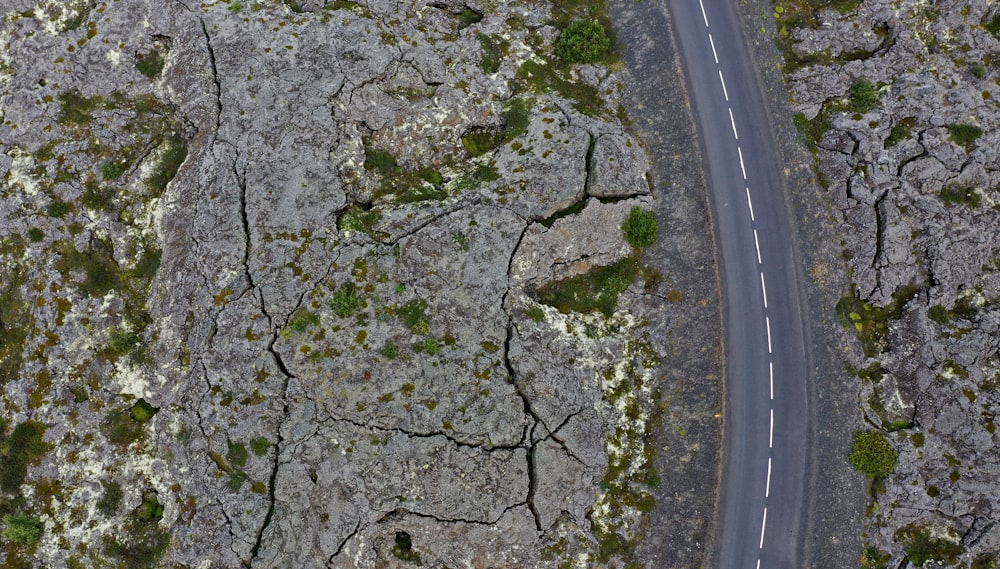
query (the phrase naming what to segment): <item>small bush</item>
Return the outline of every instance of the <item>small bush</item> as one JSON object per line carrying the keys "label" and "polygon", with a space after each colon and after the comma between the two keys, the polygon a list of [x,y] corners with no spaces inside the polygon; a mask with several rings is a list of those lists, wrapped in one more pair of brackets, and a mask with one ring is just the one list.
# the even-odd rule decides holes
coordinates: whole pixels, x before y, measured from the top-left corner
{"label": "small bush", "polygon": [[848,98],[848,109],[857,113],[865,113],[872,110],[877,106],[879,97],[878,91],[872,83],[864,78],[853,83],[849,89]]}
{"label": "small bush", "polygon": [[418,566],[422,564],[420,558],[419,554],[412,549],[412,538],[408,533],[400,531],[395,533],[395,544],[392,550],[392,554],[400,560],[414,564]]}
{"label": "small bush", "polygon": [[560,59],[568,63],[593,63],[598,61],[608,53],[611,43],[605,29],[599,22],[590,20],[578,20],[569,23],[559,36],[555,44],[556,54]]}
{"label": "small bush", "polygon": [[429,330],[429,324],[426,316],[427,302],[422,299],[412,299],[396,310],[396,314],[405,325],[412,331],[418,334],[426,334]]}
{"label": "small bush", "polygon": [[245,467],[248,461],[249,454],[244,444],[239,442],[229,441],[227,442],[228,448],[226,457],[230,464],[238,468]]}
{"label": "small bush", "polygon": [[160,194],[173,179],[186,158],[188,153],[186,141],[178,135],[173,135],[166,140],[162,151],[159,156],[159,160],[154,166],[147,182],[148,187]]}
{"label": "small bush", "polygon": [[638,207],[633,207],[628,217],[623,224],[622,228],[625,238],[633,247],[640,248],[648,247],[656,242],[658,229],[658,224],[655,216],[652,212],[643,210]]}
{"label": "small bush", "polygon": [[151,80],[159,78],[165,64],[165,57],[159,50],[155,50],[149,53],[137,56],[135,67],[138,71]]}
{"label": "small bush", "polygon": [[917,567],[923,567],[926,562],[931,561],[945,562],[950,565],[955,563],[958,556],[964,552],[964,547],[958,542],[943,538],[934,537],[927,529],[918,527],[911,524],[902,528],[896,532],[896,540],[906,543],[905,550],[908,560]]}
{"label": "small bush", "polygon": [[611,265],[593,267],[586,273],[546,284],[533,292],[534,297],[540,302],[554,307],[563,313],[575,312],[582,313],[599,312],[609,318],[616,310],[619,296],[632,283],[639,271],[638,260],[634,257],[629,257]]}
{"label": "small bush", "polygon": [[339,286],[333,294],[330,304],[331,308],[338,317],[343,318],[347,318],[354,314],[361,306],[361,301],[357,295],[357,289],[353,282],[348,281]]}
{"label": "small bush", "polygon": [[120,177],[126,171],[130,164],[126,161],[125,162],[107,161],[100,166],[102,177],[107,180],[116,179]]}
{"label": "small bush", "polygon": [[948,126],[949,134],[950,132],[949,140],[969,150],[976,140],[982,136],[983,132],[981,128],[975,125],[967,124],[953,124]]}
{"label": "small bush", "polygon": [[5,526],[2,535],[7,541],[20,544],[33,544],[38,542],[44,530],[44,525],[42,521],[22,513],[18,513],[4,516],[3,520]]}
{"label": "small bush", "polygon": [[61,219],[65,217],[65,215],[72,211],[72,205],[57,198],[48,204],[46,211],[47,215],[51,217]]}
{"label": "small bush", "polygon": [[32,421],[26,421],[18,424],[9,436],[5,432],[6,426],[0,419],[0,488],[5,492],[14,493],[18,491],[26,476],[28,466],[36,461],[46,454],[51,447],[43,439],[46,427],[43,423]]}
{"label": "small bush", "polygon": [[539,323],[545,321],[545,312],[539,307],[535,306],[530,308],[526,311],[526,316],[532,320]]}
{"label": "small bush", "polygon": [[972,208],[976,208],[980,206],[982,201],[982,196],[975,188],[951,185],[944,188],[940,191],[939,196],[947,206],[961,205],[965,205]]}
{"label": "small bush", "polygon": [[250,441],[250,447],[254,454],[260,457],[265,456],[270,448],[272,443],[267,437],[260,437]]}
{"label": "small bush", "polygon": [[794,123],[803,139],[811,146],[815,146],[820,141],[822,137],[831,127],[829,116],[824,108],[813,119],[809,119],[802,113],[796,113],[793,118]]}
{"label": "small bush", "polygon": [[143,423],[148,421],[158,412],[159,408],[157,408],[148,403],[145,399],[140,398],[130,409],[130,413],[133,419],[139,423]]}
{"label": "small bush", "polygon": [[883,144],[884,148],[889,148],[895,146],[900,142],[907,139],[911,136],[911,130],[915,123],[914,119],[910,118],[906,118],[894,125],[890,130],[890,132]]}
{"label": "small bush", "polygon": [[883,434],[877,431],[859,431],[854,433],[853,442],[853,449],[849,457],[850,462],[855,469],[863,473],[871,479],[882,478],[894,472],[899,454],[890,444]]}
{"label": "small bush", "polygon": [[982,23],[983,28],[985,29],[993,35],[998,39],[1000,39],[1000,13],[993,15],[991,19]]}
{"label": "small bush", "polygon": [[478,33],[477,36],[482,50],[481,69],[488,74],[493,74],[499,71],[502,58],[502,52],[496,41],[489,35]]}
{"label": "small bush", "polygon": [[398,348],[395,344],[390,342],[385,345],[382,351],[383,356],[390,360],[395,359],[398,355]]}
{"label": "small bush", "polygon": [[123,499],[124,495],[120,485],[117,481],[113,481],[109,482],[101,481],[104,491],[104,495],[100,498],[96,504],[97,510],[106,517],[112,517],[117,513]]}

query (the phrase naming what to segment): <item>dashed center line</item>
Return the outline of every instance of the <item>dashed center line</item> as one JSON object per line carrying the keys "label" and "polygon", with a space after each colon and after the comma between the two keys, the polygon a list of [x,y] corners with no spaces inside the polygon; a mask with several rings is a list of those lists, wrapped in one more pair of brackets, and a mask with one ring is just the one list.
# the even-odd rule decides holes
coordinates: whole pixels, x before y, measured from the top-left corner
{"label": "dashed center line", "polygon": [[[774,428],[774,369],[772,356],[773,352],[767,296],[764,273],[762,268],[763,264],[757,229],[753,226],[756,222],[749,186],[745,186],[748,209],[753,231],[755,248],[759,270],[767,336],[769,376],[769,388],[771,405],[769,409],[769,451],[765,489],[765,503],[763,511],[759,544],[759,551],[763,550],[767,518],[767,501],[769,497],[772,468],[773,436]],[[732,107],[727,105],[732,130],[737,149],[741,171],[744,182],[748,179],[741,147],[738,143],[739,137]],[[730,101],[718,54],[712,34],[708,32],[708,38],[715,64],[719,66],[718,71],[721,89],[726,103]],[[703,0],[699,0],[700,7],[705,27],[710,28]],[[756,569],[760,569],[761,565],[760,552],[756,560]]]}
{"label": "dashed center line", "polygon": [[[761,280],[761,284],[762,296],[765,310],[768,308],[766,288],[764,276],[763,272],[760,273]],[[759,256],[759,245],[758,247],[758,258]],[[756,239],[756,234],[755,237]]]}

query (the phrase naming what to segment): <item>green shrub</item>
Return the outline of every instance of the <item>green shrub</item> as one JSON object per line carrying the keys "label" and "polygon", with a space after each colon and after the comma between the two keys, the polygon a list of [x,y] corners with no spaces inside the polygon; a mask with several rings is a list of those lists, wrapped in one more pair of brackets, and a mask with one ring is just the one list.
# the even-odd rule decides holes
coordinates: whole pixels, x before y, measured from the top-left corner
{"label": "green shrub", "polygon": [[577,20],[569,23],[562,31],[555,44],[556,54],[560,59],[568,63],[593,63],[599,61],[608,53],[610,46],[610,39],[601,23],[593,20]]}
{"label": "green shrub", "polygon": [[175,134],[165,140],[158,161],[154,166],[147,181],[147,185],[157,193],[162,193],[175,176],[186,158],[188,153],[186,141],[180,136]]}
{"label": "green shrub", "polygon": [[404,304],[403,306],[397,309],[396,314],[405,325],[412,331],[418,334],[426,334],[429,330],[429,323],[426,316],[427,302],[422,299],[413,299]]}
{"label": "green shrub", "polygon": [[865,113],[873,109],[877,106],[879,97],[878,91],[872,83],[865,79],[860,79],[852,84],[849,90],[848,97],[848,110],[858,113]]}
{"label": "green shrub", "polygon": [[72,211],[72,205],[55,197],[48,205],[46,209],[47,216],[60,219],[66,217],[64,216]]}
{"label": "green shrub", "polygon": [[965,147],[968,151],[976,140],[982,136],[983,132],[981,128],[975,125],[967,124],[952,124],[947,127],[950,134],[949,139],[956,144]]}
{"label": "green shrub", "polygon": [[143,425],[132,417],[131,413],[124,410],[112,410],[105,418],[101,426],[101,431],[108,439],[111,443],[121,447],[126,447],[144,438],[145,432]]}
{"label": "green shrub", "polygon": [[534,306],[526,310],[526,316],[532,320],[539,323],[545,321],[545,313],[540,307]]}
{"label": "green shrub", "polygon": [[244,444],[239,442],[230,441],[227,442],[228,448],[226,457],[231,465],[240,468],[246,466],[249,456],[249,454]]}
{"label": "green shrub", "polygon": [[915,119],[910,118],[903,119],[892,127],[889,134],[883,144],[884,148],[889,148],[894,146],[911,136],[911,130],[915,123]]}
{"label": "green shrub", "polygon": [[46,427],[43,423],[29,420],[18,424],[8,436],[6,432],[6,424],[0,419],[0,489],[8,493],[17,493],[26,476],[28,466],[38,460],[49,451],[50,445],[43,440]]}
{"label": "green shrub", "polygon": [[111,481],[109,482],[101,481],[104,491],[103,496],[97,501],[96,506],[97,510],[106,517],[112,517],[117,513],[123,499],[124,495],[120,485],[117,481]]}
{"label": "green shrub", "polygon": [[863,550],[861,558],[861,569],[886,569],[891,558],[891,554],[881,552],[877,547],[866,545]]}
{"label": "green shrub", "polygon": [[422,564],[420,558],[419,554],[412,549],[412,538],[408,533],[400,531],[395,533],[395,544],[391,551],[394,556],[403,561],[414,564],[418,566]]}
{"label": "green shrub", "polygon": [[136,69],[145,76],[151,80],[155,80],[160,77],[165,63],[165,55],[159,50],[155,50],[147,54],[137,56],[136,63]]}
{"label": "green shrub", "polygon": [[940,191],[939,196],[947,206],[961,205],[965,205],[972,208],[977,208],[981,205],[982,197],[980,193],[973,187],[964,187],[953,185],[949,185]]}
{"label": "green shrub", "polygon": [[143,423],[148,421],[158,412],[159,408],[157,408],[148,403],[145,399],[140,398],[130,409],[130,413],[133,419],[139,423]]}
{"label": "green shrub", "polygon": [[7,541],[20,544],[33,544],[38,542],[44,530],[44,525],[42,521],[22,513],[16,513],[2,517],[5,526],[2,535]]}
{"label": "green shrub", "polygon": [[988,31],[998,39],[1000,39],[1000,13],[993,15],[991,19],[982,23],[982,27]]}
{"label": "green shrub", "polygon": [[431,355],[437,355],[441,349],[439,341],[434,338],[428,338],[414,345],[414,351],[418,352],[425,352]]}
{"label": "green shrub", "polygon": [[320,316],[304,307],[299,307],[292,315],[288,323],[288,327],[292,330],[299,333],[305,332],[310,326],[319,325],[321,321]]}
{"label": "green shrub", "polygon": [[250,441],[250,447],[254,454],[261,457],[266,455],[272,444],[268,438],[264,437],[260,437]]}
{"label": "green shrub", "polygon": [[813,119],[807,119],[803,113],[796,113],[793,118],[794,123],[803,139],[811,146],[815,146],[821,139],[824,134],[829,130],[831,126],[828,114],[826,109],[822,109]]}
{"label": "green shrub", "polygon": [[482,50],[481,69],[488,74],[493,74],[499,71],[502,58],[502,52],[498,44],[491,36],[477,32],[477,36]]}
{"label": "green shrub", "polygon": [[353,282],[348,281],[339,286],[333,293],[330,304],[331,308],[338,317],[343,318],[347,318],[354,314],[361,306],[361,301],[357,296],[356,291],[356,287]]}
{"label": "green shrub", "polygon": [[928,317],[933,321],[939,324],[946,324],[949,322],[950,318],[948,310],[943,306],[939,304],[931,306],[928,310]]}
{"label": "green shrub", "polygon": [[628,217],[623,224],[622,228],[625,238],[633,247],[640,248],[648,247],[656,242],[658,229],[658,224],[655,216],[652,212],[644,210],[638,207],[633,207]]}
{"label": "green shrub", "polygon": [[964,552],[964,547],[959,543],[948,539],[935,537],[925,528],[921,528],[911,524],[899,529],[896,533],[895,537],[897,541],[904,542],[907,559],[917,567],[923,567],[927,561],[939,561],[950,565],[955,563],[958,556]]}
{"label": "green shrub", "polygon": [[877,431],[856,431],[853,438],[853,449],[849,457],[850,462],[855,469],[863,473],[871,479],[882,478],[894,472],[899,454],[890,444],[884,435]]}
{"label": "green shrub", "polygon": [[33,227],[28,230],[28,235],[29,239],[33,242],[41,242],[44,238],[44,232],[40,229],[36,227]]}
{"label": "green shrub", "polygon": [[398,348],[395,344],[390,342],[385,345],[382,351],[383,356],[390,360],[395,359],[398,355]]}
{"label": "green shrub", "polygon": [[101,173],[103,178],[107,180],[119,178],[129,167],[130,163],[126,161],[120,162],[112,161],[108,161],[101,164]]}
{"label": "green shrub", "polygon": [[342,231],[359,231],[367,233],[372,233],[375,225],[380,221],[382,216],[379,211],[370,209],[366,211],[365,207],[358,204],[352,204],[339,213],[338,219],[338,228]]}
{"label": "green shrub", "polygon": [[638,260],[633,256],[610,265],[593,267],[586,273],[549,283],[531,292],[537,301],[554,307],[563,313],[576,312],[582,313],[599,312],[606,316],[610,317],[617,308],[619,295],[628,288],[639,272]]}

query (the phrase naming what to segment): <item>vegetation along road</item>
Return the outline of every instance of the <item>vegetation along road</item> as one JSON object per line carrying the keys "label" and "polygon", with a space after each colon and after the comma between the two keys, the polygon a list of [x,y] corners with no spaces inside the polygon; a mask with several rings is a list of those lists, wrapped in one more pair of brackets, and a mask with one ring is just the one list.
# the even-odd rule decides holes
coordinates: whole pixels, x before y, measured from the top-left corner
{"label": "vegetation along road", "polygon": [[806,526],[804,490],[808,471],[810,409],[807,359],[796,274],[797,265],[790,220],[768,118],[734,8],[726,1],[668,0],[706,157],[723,285],[726,331],[726,416],[718,549],[715,566],[725,568],[800,567]]}

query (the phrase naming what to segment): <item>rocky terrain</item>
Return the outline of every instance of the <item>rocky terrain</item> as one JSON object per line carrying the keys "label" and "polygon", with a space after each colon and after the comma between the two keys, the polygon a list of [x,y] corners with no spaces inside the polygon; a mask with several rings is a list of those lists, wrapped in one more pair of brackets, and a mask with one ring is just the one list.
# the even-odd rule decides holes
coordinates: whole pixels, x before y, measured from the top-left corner
{"label": "rocky terrain", "polygon": [[995,419],[1000,400],[1000,361],[997,331],[1000,324],[1000,110],[1000,12],[984,2],[850,1],[774,2],[772,16],[785,50],[785,68],[797,127],[813,149],[818,182],[832,206],[852,287],[836,306],[841,319],[857,339],[844,347],[858,386],[858,404],[869,431],[880,433],[866,455],[856,445],[850,461],[873,476],[864,536],[863,567],[940,566],[994,568],[1000,559],[1000,468]]}
{"label": "rocky terrain", "polygon": [[[711,314],[714,287],[702,279],[698,296],[640,254],[652,236],[648,153],[622,124],[623,74],[610,55],[595,64],[569,64],[556,59],[553,46],[567,22],[593,16],[580,3],[340,0],[198,2],[139,0],[14,0],[4,4],[0,34],[0,382],[3,386],[0,440],[1,564],[6,567],[429,567],[632,566],[661,482],[654,440],[673,392],[701,393],[691,416],[675,405],[670,488],[688,486],[686,471],[711,472],[717,446],[717,375],[675,389],[666,383],[687,366],[680,335],[663,333],[686,299]],[[676,494],[678,500],[705,504],[693,529],[704,535],[713,488]],[[709,341],[695,357],[717,362],[711,317],[702,320]],[[707,445],[685,438],[685,425],[703,434]],[[958,295],[933,297],[952,311]],[[701,274],[712,261],[694,255]]]}

